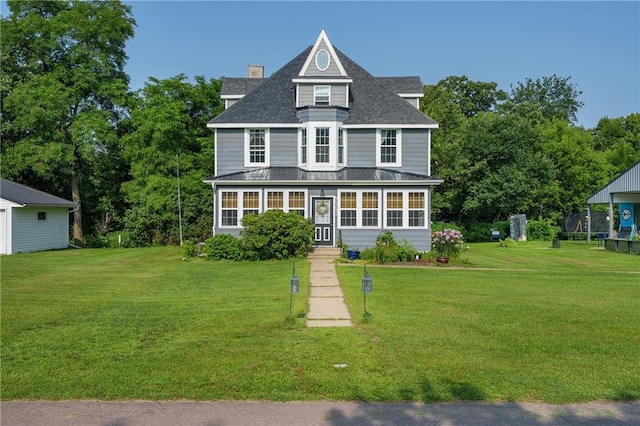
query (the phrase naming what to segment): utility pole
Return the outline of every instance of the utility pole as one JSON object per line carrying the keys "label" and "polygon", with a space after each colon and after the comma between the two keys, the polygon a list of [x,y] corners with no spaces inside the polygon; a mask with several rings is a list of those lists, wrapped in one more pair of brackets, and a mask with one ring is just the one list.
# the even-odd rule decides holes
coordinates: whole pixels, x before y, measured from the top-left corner
{"label": "utility pole", "polygon": [[182,222],[181,213],[181,202],[180,183],[179,162],[179,155],[176,155],[177,173],[178,194],[178,198],[179,220],[179,228],[180,242],[180,246],[184,245],[183,244]]}

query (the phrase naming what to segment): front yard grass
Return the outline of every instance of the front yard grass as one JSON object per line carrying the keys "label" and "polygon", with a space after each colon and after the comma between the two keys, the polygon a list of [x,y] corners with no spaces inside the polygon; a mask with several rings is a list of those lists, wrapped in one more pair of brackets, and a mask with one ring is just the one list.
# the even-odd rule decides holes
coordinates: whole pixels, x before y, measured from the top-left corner
{"label": "front yard grass", "polygon": [[306,329],[304,323],[309,287],[309,262],[296,260],[301,293],[294,296],[294,321],[289,321],[289,282],[293,261],[233,262],[182,261],[180,248],[101,250],[69,250],[6,256],[1,259],[1,345],[2,400],[21,399],[183,399],[208,400],[217,399],[414,401],[487,400],[570,402],[597,400],[628,400],[640,398],[640,257],[599,251],[586,244],[563,242],[561,249],[546,249],[546,243],[528,243],[505,249],[489,244],[472,244],[463,257],[464,268],[396,268],[368,266],[375,287],[366,304],[372,320],[363,322],[362,267],[341,266],[337,268],[355,324],[352,328]]}

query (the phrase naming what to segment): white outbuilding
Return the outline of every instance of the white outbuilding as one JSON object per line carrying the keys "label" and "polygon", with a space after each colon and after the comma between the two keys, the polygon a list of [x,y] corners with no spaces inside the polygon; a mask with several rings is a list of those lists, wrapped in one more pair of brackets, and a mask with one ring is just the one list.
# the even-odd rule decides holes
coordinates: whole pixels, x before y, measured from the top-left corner
{"label": "white outbuilding", "polygon": [[0,254],[10,254],[64,248],[68,247],[69,237],[69,213],[77,207],[77,203],[4,179],[0,178]]}

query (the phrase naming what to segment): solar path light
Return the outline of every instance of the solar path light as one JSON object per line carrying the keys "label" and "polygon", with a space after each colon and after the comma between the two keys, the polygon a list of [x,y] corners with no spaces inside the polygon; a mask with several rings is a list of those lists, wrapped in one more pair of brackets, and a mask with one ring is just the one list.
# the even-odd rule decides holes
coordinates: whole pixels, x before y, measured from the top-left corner
{"label": "solar path light", "polygon": [[299,280],[295,272],[295,263],[293,263],[293,269],[292,276],[290,282],[290,318],[292,318],[293,293],[294,294],[298,294],[299,292]]}
{"label": "solar path light", "polygon": [[368,293],[372,293],[373,289],[372,290],[373,281],[366,268],[366,263],[364,266],[364,274],[362,280],[362,289],[364,300],[364,317],[367,318],[369,317],[369,313],[367,312],[366,303],[366,297]]}

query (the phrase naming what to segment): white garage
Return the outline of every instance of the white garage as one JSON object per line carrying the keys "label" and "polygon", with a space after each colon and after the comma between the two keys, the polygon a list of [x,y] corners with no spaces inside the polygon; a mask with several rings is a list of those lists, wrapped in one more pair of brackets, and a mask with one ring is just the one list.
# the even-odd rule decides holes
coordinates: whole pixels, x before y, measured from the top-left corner
{"label": "white garage", "polygon": [[64,248],[68,247],[69,237],[69,214],[77,205],[71,201],[4,179],[0,178],[0,254],[10,254]]}

